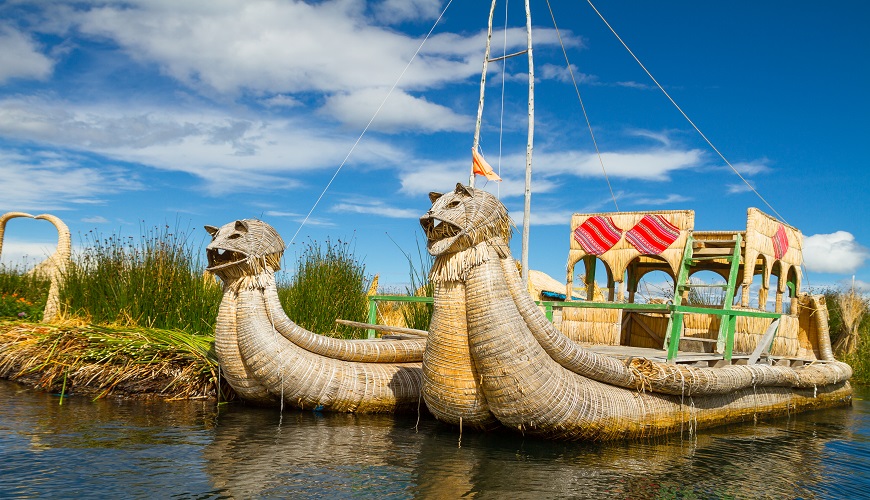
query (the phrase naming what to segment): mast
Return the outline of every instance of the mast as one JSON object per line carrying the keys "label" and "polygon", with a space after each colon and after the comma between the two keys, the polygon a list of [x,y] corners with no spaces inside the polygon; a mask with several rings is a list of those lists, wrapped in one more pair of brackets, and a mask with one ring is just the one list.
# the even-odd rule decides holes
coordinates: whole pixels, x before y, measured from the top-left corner
{"label": "mast", "polygon": [[532,46],[532,27],[529,0],[525,0],[527,36],[528,71],[529,80],[528,101],[528,133],[526,159],[523,222],[522,243],[521,262],[523,283],[528,284],[528,254],[530,222],[531,182],[531,176],[534,129],[534,72]]}
{"label": "mast", "polygon": [[[524,207],[521,256],[522,278],[523,282],[528,283],[528,256],[531,194],[531,176],[534,129],[534,72],[532,46],[532,27],[529,0],[525,0],[526,25],[527,33],[527,50],[493,59],[490,58],[494,10],[496,6],[497,0],[492,0],[488,21],[487,39],[480,86],[480,96],[473,142],[473,150],[478,151],[484,101],[486,78],[488,63],[505,59],[526,53],[528,58],[528,75],[529,79],[528,100],[528,129],[526,159],[524,198]],[[475,174],[472,166],[469,179],[469,185],[474,188],[475,180]]]}
{"label": "mast", "polygon": [[[492,0],[488,21],[488,27],[485,54],[483,64],[480,87],[480,96],[472,148],[476,151],[478,150],[484,103],[486,76],[490,59],[491,43],[494,11],[496,6],[497,0]],[[475,183],[475,173],[472,165],[469,181],[469,186],[474,187]]]}

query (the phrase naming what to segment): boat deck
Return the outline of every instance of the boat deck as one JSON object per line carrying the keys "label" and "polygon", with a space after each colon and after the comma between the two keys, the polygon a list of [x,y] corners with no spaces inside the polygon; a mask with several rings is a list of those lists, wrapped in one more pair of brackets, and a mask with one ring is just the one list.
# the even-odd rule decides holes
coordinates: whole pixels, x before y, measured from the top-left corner
{"label": "boat deck", "polygon": [[[644,358],[658,362],[667,362],[667,351],[663,349],[648,348],[627,346],[580,344],[584,348],[600,354],[611,356],[619,359],[638,358]],[[750,356],[749,354],[734,354],[730,362],[724,359],[723,354],[704,352],[698,352],[678,351],[674,362],[680,364],[688,364],[699,366],[719,367],[734,364],[746,364]],[[792,357],[770,356],[765,355],[758,362],[795,367],[813,363],[827,363],[823,360]]]}

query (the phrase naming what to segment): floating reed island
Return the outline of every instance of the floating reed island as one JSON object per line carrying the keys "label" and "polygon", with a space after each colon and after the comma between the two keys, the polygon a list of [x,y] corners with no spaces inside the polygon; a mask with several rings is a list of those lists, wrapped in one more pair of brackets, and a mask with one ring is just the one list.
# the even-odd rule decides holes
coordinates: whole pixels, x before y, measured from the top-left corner
{"label": "floating reed island", "polygon": [[[544,304],[545,309],[561,308],[561,320],[557,327],[531,298],[508,247],[512,225],[505,208],[492,194],[458,184],[451,194],[432,193],[433,208],[421,218],[430,253],[436,257],[430,276],[435,285],[434,311],[423,361],[423,397],[431,413],[441,421],[467,428],[490,429],[504,428],[548,438],[598,440],[644,437],[851,403],[850,366],[832,359],[823,299],[799,294],[800,233],[752,208],[745,232],[693,233],[693,212],[586,214],[573,217],[568,282],[575,262],[585,262],[588,288],[592,289],[596,259],[608,269],[608,302],[570,301]],[[766,289],[771,271],[779,272],[778,299],[785,290],[792,296],[792,311],[770,313],[732,306],[738,275],[742,276],[743,304],[748,303],[748,286],[754,273],[763,273]],[[629,291],[635,292],[640,276],[653,270],[664,270],[675,279],[673,304],[626,304],[614,291],[627,275]],[[693,286],[688,275],[699,269],[713,270],[727,277],[723,307],[703,308],[684,304]],[[566,299],[576,291],[568,284]]]}
{"label": "floating reed island", "polygon": [[0,216],[0,250],[8,221],[18,218],[49,221],[58,229],[58,248],[50,257],[33,267],[4,267],[0,272],[0,315],[10,319],[0,321],[0,377],[50,392],[90,396],[157,397],[169,399],[233,399],[231,387],[219,385],[219,367],[213,347],[213,323],[221,292],[213,277],[203,280],[201,269],[197,270],[185,237],[164,232],[150,232],[139,245],[114,237],[103,239],[95,236],[86,242],[86,249],[72,258],[69,229],[60,219],[49,214],[35,216],[22,212],[11,212]]}
{"label": "floating reed island", "polygon": [[107,327],[76,323],[40,324],[15,321],[1,321],[0,326],[0,378],[16,381],[38,389],[63,395],[75,394],[98,398],[110,395],[137,398],[158,397],[167,399],[234,399],[231,389],[218,386],[218,364],[211,337],[175,331],[149,328]]}

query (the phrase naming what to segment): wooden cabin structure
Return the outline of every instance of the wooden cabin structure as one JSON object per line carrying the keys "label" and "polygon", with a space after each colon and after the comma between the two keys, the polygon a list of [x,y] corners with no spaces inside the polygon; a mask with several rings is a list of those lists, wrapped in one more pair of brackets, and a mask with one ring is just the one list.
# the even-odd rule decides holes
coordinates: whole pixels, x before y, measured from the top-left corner
{"label": "wooden cabin structure", "polygon": [[[664,359],[670,362],[710,365],[766,361],[792,365],[821,360],[832,360],[824,297],[801,294],[802,235],[800,231],[754,208],[747,210],[746,229],[737,231],[696,231],[694,211],[622,212],[574,214],[571,219],[571,233],[567,269],[566,301],[541,303],[560,330],[575,341],[606,354]],[[642,278],[654,271],[663,271],[673,280],[673,296],[667,300],[639,300],[638,288]],[[699,303],[694,299],[706,289],[720,290],[721,304]],[[723,283],[703,283],[691,278],[700,271],[711,271],[722,278]],[[602,267],[606,275],[607,288],[597,301],[595,296],[596,274]],[[750,286],[759,274],[761,278],[755,307],[750,306]],[[773,288],[773,312],[765,308]],[[575,285],[573,278],[582,275],[584,281]],[[783,311],[786,295],[790,300],[788,310]]]}

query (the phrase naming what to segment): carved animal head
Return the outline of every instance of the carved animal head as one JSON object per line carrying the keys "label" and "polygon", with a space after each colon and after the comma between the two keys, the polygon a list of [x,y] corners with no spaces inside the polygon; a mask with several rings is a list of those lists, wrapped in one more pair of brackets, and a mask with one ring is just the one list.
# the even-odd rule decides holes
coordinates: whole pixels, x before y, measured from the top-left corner
{"label": "carved animal head", "polygon": [[457,184],[455,191],[445,194],[430,192],[430,199],[433,204],[431,209],[420,219],[420,223],[427,237],[429,254],[435,256],[461,251],[474,246],[481,242],[498,239],[501,244],[505,244],[509,241],[513,224],[504,205],[493,195],[485,191]]}
{"label": "carved animal head", "polygon": [[286,245],[273,227],[262,221],[254,219],[245,219],[232,222],[219,228],[212,226],[205,226],[206,231],[212,236],[212,241],[206,249],[209,266],[207,270],[226,280],[259,273],[268,269],[272,271],[280,269],[280,260]]}

